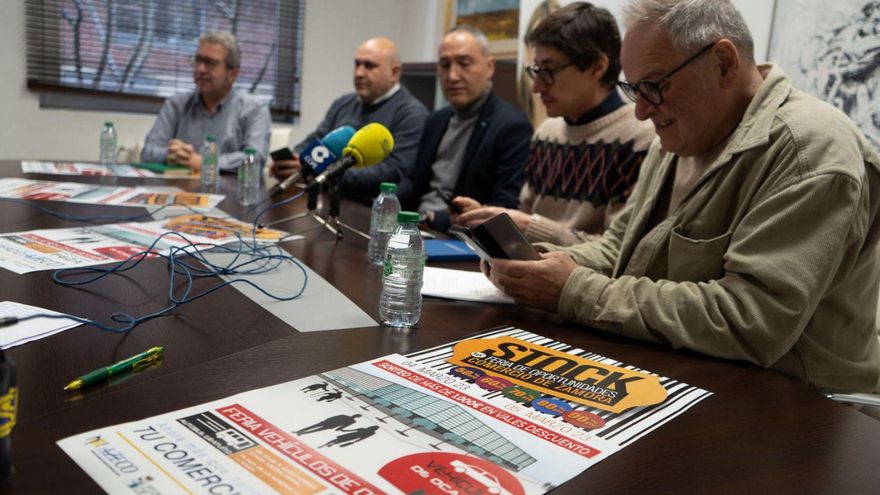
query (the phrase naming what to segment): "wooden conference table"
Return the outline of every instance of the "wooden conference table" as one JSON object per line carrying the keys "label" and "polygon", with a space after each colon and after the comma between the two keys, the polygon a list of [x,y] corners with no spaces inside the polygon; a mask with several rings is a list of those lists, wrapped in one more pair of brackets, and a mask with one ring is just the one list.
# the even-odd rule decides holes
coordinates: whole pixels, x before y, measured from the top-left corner
{"label": "wooden conference table", "polygon": [[[707,389],[714,394],[682,415],[553,491],[557,494],[606,493],[875,493],[880,485],[880,422],[821,397],[816,391],[775,372],[615,336],[560,321],[554,315],[519,307],[426,299],[419,328],[404,332],[378,326],[346,330],[299,333],[229,286],[201,300],[176,309],[171,315],[148,321],[124,336],[84,326],[8,350],[17,363],[20,392],[19,421],[13,433],[13,478],[0,485],[0,493],[102,493],[99,487],[55,444],[56,440],[96,428],[131,421],[394,353],[406,353],[441,344],[484,329],[509,324],[556,339]],[[164,261],[152,259],[146,267],[78,290],[53,285],[50,271],[19,275],[0,269],[0,298],[107,321],[112,312],[121,311],[139,315],[165,307],[167,283]],[[347,232],[340,243],[325,229],[308,231],[305,239],[282,244],[377,321],[380,273],[365,262],[367,240]],[[117,382],[90,387],[76,394],[62,391],[63,384],[83,373],[157,345],[166,349],[162,364]],[[24,205],[2,202],[0,232],[76,226]],[[81,215],[110,214],[132,215],[131,208],[40,202],[45,207]],[[364,231],[369,225],[369,208],[344,201],[340,219]],[[120,179],[118,183],[174,185],[195,190],[199,183],[190,180]],[[220,208],[238,213],[232,177],[224,177],[224,191],[228,196]],[[0,161],[0,177],[21,177],[18,161]],[[313,219],[300,219],[277,226],[295,233],[315,224]],[[269,214],[278,219],[306,209],[303,200]],[[33,178],[63,181],[91,181],[95,178],[29,175]],[[196,288],[212,286],[217,280],[201,280]],[[475,263],[441,266],[476,269]]]}

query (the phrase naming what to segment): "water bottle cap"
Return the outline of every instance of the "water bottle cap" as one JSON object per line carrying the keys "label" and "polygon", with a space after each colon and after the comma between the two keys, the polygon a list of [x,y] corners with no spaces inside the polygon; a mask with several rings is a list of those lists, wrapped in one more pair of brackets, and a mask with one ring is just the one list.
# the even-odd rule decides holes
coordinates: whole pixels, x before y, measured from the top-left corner
{"label": "water bottle cap", "polygon": [[380,184],[380,191],[385,192],[396,192],[397,188],[397,184],[395,183],[384,182]]}
{"label": "water bottle cap", "polygon": [[111,126],[111,127],[113,126],[113,122],[111,121],[105,121],[104,125],[107,126]]}
{"label": "water bottle cap", "polygon": [[420,219],[420,215],[416,212],[406,211],[400,211],[397,215],[397,222],[401,223],[405,222],[418,223]]}
{"label": "water bottle cap", "polygon": [[216,142],[216,137],[211,135],[207,135],[205,139],[208,142]]}
{"label": "water bottle cap", "polygon": [[244,148],[244,152],[247,154],[254,154],[256,153],[256,149],[254,147],[250,146]]}

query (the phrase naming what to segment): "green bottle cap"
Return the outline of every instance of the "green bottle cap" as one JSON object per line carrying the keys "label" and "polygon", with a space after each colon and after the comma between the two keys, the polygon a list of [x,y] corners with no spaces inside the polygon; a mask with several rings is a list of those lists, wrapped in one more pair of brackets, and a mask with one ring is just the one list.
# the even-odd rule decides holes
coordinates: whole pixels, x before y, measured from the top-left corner
{"label": "green bottle cap", "polygon": [[248,146],[244,148],[244,152],[247,154],[256,154],[256,150],[255,148],[251,146]]}
{"label": "green bottle cap", "polygon": [[105,121],[104,125],[107,126],[111,126],[111,127],[113,126],[113,122],[111,121]]}
{"label": "green bottle cap", "polygon": [[397,215],[397,222],[401,223],[405,222],[418,223],[420,219],[420,215],[416,212],[406,211],[400,211]]}
{"label": "green bottle cap", "polygon": [[216,142],[216,140],[215,136],[209,135],[204,139],[208,142]]}
{"label": "green bottle cap", "polygon": [[397,183],[384,182],[380,184],[380,191],[385,192],[396,192],[397,188]]}

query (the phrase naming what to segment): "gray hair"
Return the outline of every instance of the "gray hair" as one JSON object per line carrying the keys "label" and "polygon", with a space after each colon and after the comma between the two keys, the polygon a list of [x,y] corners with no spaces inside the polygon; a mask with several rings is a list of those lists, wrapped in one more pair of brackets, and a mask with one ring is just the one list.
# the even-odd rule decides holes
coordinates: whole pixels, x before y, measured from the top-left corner
{"label": "gray hair", "polygon": [[674,48],[684,53],[695,51],[721,39],[730,39],[748,62],[754,63],[754,43],[750,32],[742,16],[729,0],[632,0],[623,11],[623,23],[626,30],[632,29],[639,25],[657,23],[669,37]]}
{"label": "gray hair", "polygon": [[226,66],[231,69],[240,67],[241,57],[241,52],[234,34],[226,31],[210,31],[202,34],[199,38],[199,43],[207,42],[220,44],[227,49],[226,61]]}
{"label": "gray hair", "polygon": [[486,35],[479,29],[473,26],[461,24],[455,26],[447,32],[447,35],[456,32],[465,32],[471,35],[480,47],[482,55],[489,57],[490,53],[489,46],[489,41]]}

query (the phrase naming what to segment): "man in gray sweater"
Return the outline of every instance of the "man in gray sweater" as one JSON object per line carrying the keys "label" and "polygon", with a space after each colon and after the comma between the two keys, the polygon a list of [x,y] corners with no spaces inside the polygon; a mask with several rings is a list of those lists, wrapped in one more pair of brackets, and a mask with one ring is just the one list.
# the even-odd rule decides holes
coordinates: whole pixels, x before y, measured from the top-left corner
{"label": "man in gray sweater", "polygon": [[300,170],[298,154],[313,140],[321,137],[341,126],[350,126],[357,129],[371,122],[377,122],[389,129],[394,139],[394,150],[385,160],[375,166],[359,169],[351,169],[346,172],[340,184],[342,192],[347,196],[367,203],[378,194],[380,182],[400,183],[411,179],[420,135],[428,111],[410,92],[400,86],[401,66],[397,49],[393,42],[386,38],[374,38],[364,42],[358,49],[355,55],[354,82],[355,92],[342,96],[333,102],[320,126],[293,148],[296,154],[292,160],[272,162],[269,172],[281,181]]}

